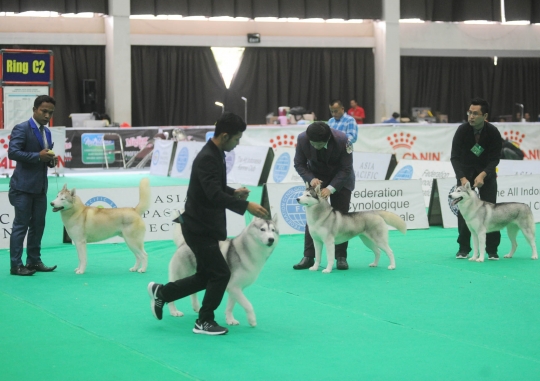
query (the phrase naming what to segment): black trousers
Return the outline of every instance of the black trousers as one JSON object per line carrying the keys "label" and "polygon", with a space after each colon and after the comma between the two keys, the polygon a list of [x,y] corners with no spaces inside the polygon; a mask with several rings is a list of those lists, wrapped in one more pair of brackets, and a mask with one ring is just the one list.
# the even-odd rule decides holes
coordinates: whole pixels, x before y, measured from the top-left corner
{"label": "black trousers", "polygon": [[[329,197],[333,208],[343,213],[348,213],[350,205],[352,191],[345,188],[343,188],[339,191],[337,191]],[[315,257],[315,250],[313,240],[310,234],[308,225],[306,225],[305,233],[304,250],[304,256],[309,257]],[[342,257],[347,258],[348,241],[341,244],[335,246],[335,258]]]}
{"label": "black trousers", "polygon": [[[459,251],[467,253],[471,252],[471,233],[464,220],[460,212],[458,214],[458,231],[459,233],[457,241],[459,245]],[[481,200],[496,204],[497,195],[497,184],[496,177],[484,182],[482,187],[478,188],[480,197]],[[498,247],[501,239],[501,235],[499,231],[497,231],[486,234],[486,252],[490,254],[497,254]],[[471,185],[474,183],[474,178],[467,178]],[[462,185],[459,179],[458,180],[458,185]]]}
{"label": "black trousers", "polygon": [[229,267],[220,251],[218,241],[208,237],[192,233],[182,224],[182,233],[187,244],[193,252],[197,261],[197,269],[194,275],[172,282],[168,283],[161,288],[161,297],[165,302],[169,302],[177,300],[206,289],[206,290],[199,313],[199,320],[203,322],[215,320],[214,312],[219,306],[221,302],[231,275]]}

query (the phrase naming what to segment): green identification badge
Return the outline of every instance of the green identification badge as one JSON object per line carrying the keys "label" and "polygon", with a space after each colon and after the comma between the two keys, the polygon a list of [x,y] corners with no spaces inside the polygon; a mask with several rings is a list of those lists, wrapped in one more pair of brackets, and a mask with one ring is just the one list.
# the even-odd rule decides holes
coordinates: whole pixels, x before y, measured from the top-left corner
{"label": "green identification badge", "polygon": [[476,156],[480,156],[484,150],[484,148],[477,143],[471,149],[471,150]]}

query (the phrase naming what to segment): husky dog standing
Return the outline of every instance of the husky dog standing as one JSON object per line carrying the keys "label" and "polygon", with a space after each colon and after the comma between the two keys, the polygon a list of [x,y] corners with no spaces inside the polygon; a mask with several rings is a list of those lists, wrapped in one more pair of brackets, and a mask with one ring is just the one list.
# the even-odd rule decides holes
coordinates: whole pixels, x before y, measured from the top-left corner
{"label": "husky dog standing", "polygon": [[75,270],[76,274],[84,274],[87,263],[87,243],[98,242],[116,236],[123,237],[127,245],[136,257],[136,263],[129,271],[145,272],[147,267],[147,254],[144,249],[144,239],[146,228],[141,215],[150,208],[150,187],[148,177],[140,180],[139,191],[139,204],[134,208],[101,208],[86,206],[76,194],[75,189],[68,190],[66,184],[58,194],[56,199],[50,203],[54,212],[60,211],[63,224],[76,247],[80,264]]}
{"label": "husky dog standing", "polygon": [[499,231],[506,227],[508,235],[512,245],[510,252],[503,257],[512,259],[517,247],[516,236],[520,229],[526,238],[532,249],[532,260],[538,259],[535,237],[535,224],[532,212],[529,206],[525,204],[516,202],[502,203],[495,204],[480,200],[477,194],[471,187],[469,181],[463,186],[457,187],[455,191],[448,196],[453,199],[452,205],[457,205],[473,237],[473,245],[474,255],[468,260],[480,262],[484,262],[485,250],[486,234],[495,231]]}
{"label": "husky dog standing", "polygon": [[335,257],[334,246],[359,236],[365,245],[374,252],[375,257],[374,262],[368,266],[376,267],[379,261],[381,248],[390,259],[389,271],[395,269],[395,262],[393,252],[388,243],[388,231],[387,224],[406,234],[406,223],[396,214],[386,211],[367,211],[344,214],[332,208],[326,199],[321,196],[320,187],[312,188],[306,182],[306,190],[297,200],[300,204],[306,206],[306,217],[314,243],[316,256],[314,265],[308,269],[316,272],[320,264],[323,243],[326,247],[327,257],[327,266],[322,273],[331,273]]}
{"label": "husky dog standing", "polygon": [[[235,238],[219,242],[220,249],[231,271],[231,277],[227,286],[229,296],[226,308],[226,323],[231,326],[240,324],[233,316],[233,310],[235,303],[239,303],[245,310],[249,324],[254,327],[256,326],[256,317],[252,305],[243,293],[243,289],[254,283],[267,260],[274,250],[279,240],[279,233],[276,214],[272,220],[265,220],[257,217]],[[169,281],[173,282],[179,279],[195,274],[197,265],[195,256],[189,247],[183,240],[181,230],[178,224],[174,231],[174,241],[178,247],[169,264]],[[171,316],[183,316],[183,313],[176,309],[174,302],[169,302],[169,308]],[[192,305],[195,312],[199,312],[199,302],[196,294],[191,295]]]}

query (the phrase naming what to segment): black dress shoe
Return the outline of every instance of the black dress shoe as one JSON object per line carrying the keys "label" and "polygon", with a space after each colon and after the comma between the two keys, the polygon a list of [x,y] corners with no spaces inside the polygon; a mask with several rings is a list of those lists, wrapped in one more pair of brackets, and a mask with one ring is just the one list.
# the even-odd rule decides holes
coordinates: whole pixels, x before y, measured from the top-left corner
{"label": "black dress shoe", "polygon": [[337,269],[340,270],[348,270],[349,268],[347,261],[345,257],[337,257]]}
{"label": "black dress shoe", "polygon": [[10,274],[13,275],[25,276],[29,276],[33,275],[36,271],[37,270],[31,269],[26,268],[28,267],[22,266],[18,266],[20,267],[12,268],[10,270]]}
{"label": "black dress shoe", "polygon": [[312,257],[303,257],[301,261],[297,264],[292,267],[296,270],[307,269],[314,265],[314,258]]}
{"label": "black dress shoe", "polygon": [[27,269],[32,270],[39,272],[50,272],[56,269],[57,267],[56,265],[51,267],[48,267],[42,262],[35,264],[27,264],[26,267]]}

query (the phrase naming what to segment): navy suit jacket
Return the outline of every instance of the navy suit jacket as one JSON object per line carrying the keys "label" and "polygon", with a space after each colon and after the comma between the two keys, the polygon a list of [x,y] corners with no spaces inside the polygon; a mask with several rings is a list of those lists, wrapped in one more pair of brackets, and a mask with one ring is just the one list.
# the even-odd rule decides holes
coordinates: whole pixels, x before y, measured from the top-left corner
{"label": "navy suit jacket", "polygon": [[330,185],[338,191],[342,189],[343,187],[352,191],[355,185],[355,176],[353,166],[353,155],[346,150],[348,139],[346,134],[337,130],[331,129],[332,135],[328,143],[326,151],[326,160],[322,162],[318,160],[317,150],[311,145],[308,137],[305,132],[300,133],[298,137],[294,162],[295,169],[305,182],[310,183],[312,179],[317,178],[323,182],[321,189]]}
{"label": "navy suit jacket", "polygon": [[[45,148],[43,142],[42,135],[32,119],[15,126],[11,132],[11,136],[8,151],[8,158],[17,162],[15,169],[10,181],[10,188],[29,193],[36,193],[47,192],[48,184],[47,176],[48,164],[39,160],[39,152]],[[46,136],[50,150],[53,146],[50,130],[45,126]]]}
{"label": "navy suit jacket", "polygon": [[183,215],[184,227],[197,234],[207,236],[217,240],[225,240],[227,236],[226,225],[226,208],[241,215],[245,213],[248,205],[247,201],[239,199],[234,196],[234,189],[228,186],[226,180],[226,168],[224,155],[212,141],[210,139],[198,154],[193,163],[187,194],[187,198]]}

